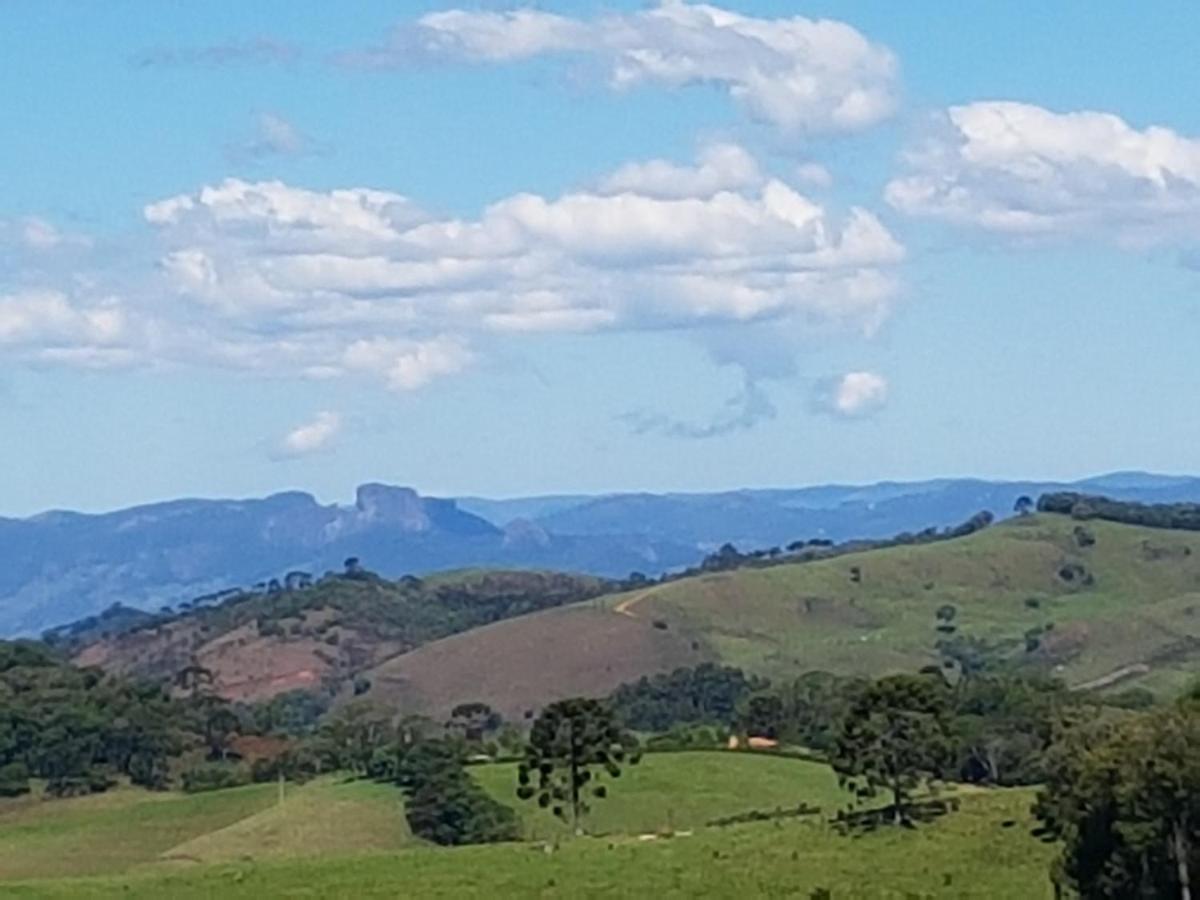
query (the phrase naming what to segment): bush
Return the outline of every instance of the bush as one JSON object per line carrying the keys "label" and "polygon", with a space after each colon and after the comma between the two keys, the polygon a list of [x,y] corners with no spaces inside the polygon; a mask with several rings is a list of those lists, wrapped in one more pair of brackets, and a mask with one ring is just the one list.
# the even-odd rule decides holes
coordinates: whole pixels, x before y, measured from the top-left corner
{"label": "bush", "polygon": [[248,773],[238,767],[217,763],[206,763],[190,768],[182,773],[182,789],[189,794],[240,786],[249,783]]}
{"label": "bush", "polygon": [[133,784],[155,790],[165,790],[168,786],[170,778],[169,762],[167,756],[146,752],[136,752],[129,758],[128,769],[130,779]]}
{"label": "bush", "polygon": [[495,801],[461,769],[441,774],[423,783],[411,793],[406,806],[406,816],[412,832],[419,837],[443,845],[483,843],[516,840],[519,835],[516,816],[512,809]]}
{"label": "bush", "polygon": [[14,762],[0,767],[0,797],[13,797],[22,795],[29,792],[29,770],[22,762]]}
{"label": "bush", "polygon": [[108,773],[96,766],[82,774],[67,775],[51,778],[46,785],[46,794],[56,798],[72,797],[104,792],[116,783]]}

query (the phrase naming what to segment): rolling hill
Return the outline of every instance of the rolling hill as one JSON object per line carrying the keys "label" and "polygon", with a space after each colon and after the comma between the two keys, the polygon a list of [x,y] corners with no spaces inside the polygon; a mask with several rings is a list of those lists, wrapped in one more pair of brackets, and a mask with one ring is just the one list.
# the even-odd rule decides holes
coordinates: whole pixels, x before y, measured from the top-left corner
{"label": "rolling hill", "polygon": [[965,479],[696,493],[568,495],[503,499],[425,497],[408,488],[369,483],[358,488],[352,504],[323,504],[299,490],[250,499],[183,499],[97,514],[55,511],[23,519],[0,518],[0,636],[26,635],[100,613],[115,603],[149,612],[199,596],[284,578],[288,572],[322,573],[340,568],[345,557],[356,556],[387,578],[468,566],[553,569],[620,578],[636,570],[653,576],[694,564],[721,544],[732,543],[744,550],[817,537],[829,539],[874,538],[958,522],[981,509],[1007,515],[1017,496],[1067,488],[1145,502],[1200,500],[1200,479],[1119,472],[1069,485]]}
{"label": "rolling hill", "polygon": [[[274,783],[190,796],[125,789],[92,797],[46,802],[0,800],[0,894],[22,897],[393,897],[399,891],[421,897],[576,896],[819,896],[819,887],[841,896],[1049,897],[1046,872],[1053,848],[1031,837],[1031,790],[963,791],[959,809],[915,830],[890,828],[848,837],[827,823],[828,813],[845,800],[828,768],[807,761],[729,752],[650,754],[594,812],[593,837],[564,839],[561,826],[529,806],[519,810],[526,827],[523,842],[447,849],[428,846],[407,833],[400,793],[392,786],[327,777],[288,790],[281,804]],[[708,824],[741,813],[792,808],[801,803],[822,807],[824,814],[724,826]],[[472,768],[476,778],[497,798],[514,805],[511,765]]]}
{"label": "rolling hill", "polygon": [[168,615],[130,616],[120,612],[55,632],[47,638],[81,666],[95,666],[114,673],[169,681],[188,665],[198,664],[212,675],[212,690],[229,700],[262,700],[292,690],[333,693],[367,668],[426,642],[508,617],[597,596],[610,584],[599,578],[551,572],[464,570],[420,579],[408,577],[392,582],[365,571],[327,576],[310,584],[233,596]]}
{"label": "rolling hill", "polygon": [[963,538],[852,553],[829,559],[700,575],[489,625],[393,657],[368,672],[373,699],[440,714],[450,702],[479,699],[515,716],[571,693],[606,694],[618,681],[705,661],[723,662],[778,680],[812,670],[869,675],[916,669],[936,661],[936,610],[953,605],[958,636],[971,639],[980,653],[1011,666],[1054,674],[1074,686],[1141,687],[1168,694],[1188,683],[1200,662],[1200,533],[1074,519],[1066,515],[1040,514],[1010,520]]}

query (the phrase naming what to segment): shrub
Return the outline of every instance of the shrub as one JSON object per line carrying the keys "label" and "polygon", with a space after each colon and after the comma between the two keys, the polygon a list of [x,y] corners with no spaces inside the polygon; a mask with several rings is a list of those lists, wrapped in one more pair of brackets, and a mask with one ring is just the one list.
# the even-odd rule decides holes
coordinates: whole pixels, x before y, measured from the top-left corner
{"label": "shrub", "polygon": [[240,786],[249,783],[248,773],[238,767],[217,763],[205,763],[191,768],[183,772],[182,777],[183,790],[188,793],[197,793]]}
{"label": "shrub", "polygon": [[462,770],[444,771],[413,790],[406,804],[406,814],[409,825],[415,835],[441,845],[451,845],[496,842],[517,839],[519,833],[516,816],[512,809],[495,801]]}
{"label": "shrub", "polygon": [[22,762],[14,762],[0,767],[0,797],[13,797],[22,795],[29,791],[29,770]]}

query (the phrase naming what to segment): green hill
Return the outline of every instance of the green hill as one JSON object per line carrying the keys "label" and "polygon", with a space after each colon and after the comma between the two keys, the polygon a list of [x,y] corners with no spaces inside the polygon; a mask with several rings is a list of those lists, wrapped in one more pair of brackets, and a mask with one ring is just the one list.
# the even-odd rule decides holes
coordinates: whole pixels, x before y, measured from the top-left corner
{"label": "green hill", "polygon": [[934,661],[936,610],[946,605],[955,606],[957,633],[984,641],[992,658],[1016,667],[1049,671],[1078,686],[1128,671],[1121,683],[1170,691],[1191,677],[1200,654],[1200,534],[1093,521],[1082,524],[1066,516],[1040,515],[1015,519],[961,539],[920,546],[899,546],[807,564],[743,570],[672,583],[613,601],[612,610],[700,637],[717,659],[769,676],[783,678],[816,668],[844,674],[877,675],[896,670],[912,670]]}
{"label": "green hill", "polygon": [[1029,900],[1051,897],[1047,871],[1053,849],[1029,836],[1031,792],[1011,789],[965,796],[960,810],[917,830],[887,828],[850,838],[819,822],[791,820],[706,829],[654,841],[635,836],[571,839],[553,853],[531,844],[484,845],[449,850],[419,847],[395,853],[231,864],[87,879],[26,882],[6,886],[13,896],[32,898],[239,898],[290,897],[361,898],[408,896],[439,898],[552,897],[809,897],[823,887],[833,897],[930,897]]}
{"label": "green hill", "polygon": [[993,663],[1058,675],[1074,686],[1143,687],[1166,695],[1190,681],[1200,658],[1200,533],[1096,521],[1080,522],[1066,515],[1042,514],[1013,519],[961,538],[869,550],[806,562],[756,566],[686,578],[490,625],[391,658],[369,673],[375,699],[441,715],[453,702],[477,698],[516,718],[552,700],[578,693],[605,694],[621,681],[704,661],[724,662],[777,680],[814,670],[870,675],[913,670],[937,661],[936,610],[953,605],[958,638],[971,640]]}

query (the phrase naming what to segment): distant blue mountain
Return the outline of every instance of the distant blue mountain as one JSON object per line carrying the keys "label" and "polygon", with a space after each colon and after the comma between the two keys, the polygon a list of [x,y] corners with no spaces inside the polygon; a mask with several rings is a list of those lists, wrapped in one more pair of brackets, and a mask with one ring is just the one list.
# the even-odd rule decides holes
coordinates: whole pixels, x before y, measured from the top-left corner
{"label": "distant blue mountain", "polygon": [[0,636],[35,632],[99,612],[115,602],[149,610],[231,587],[248,586],[298,570],[318,574],[341,567],[345,557],[358,556],[367,567],[389,577],[467,566],[535,567],[622,576],[634,570],[652,574],[688,565],[727,541],[743,549],[782,546],[796,539],[878,537],[959,523],[983,508],[1007,516],[1019,496],[1068,489],[1145,502],[1200,501],[1200,478],[1121,472],[1075,482],[1005,482],[959,479],[701,493],[565,495],[498,500],[478,498],[442,499],[423,497],[411,489],[374,484],[360,487],[352,506],[322,505],[307,493],[291,492],[250,500],[179,500],[96,515],[54,511],[25,519],[0,519]]}
{"label": "distant blue mountain", "polygon": [[1145,502],[1200,501],[1200,478],[1132,473],[1116,473],[1070,483],[1033,481],[1007,482],[972,479],[940,479],[918,482],[884,482],[868,485],[828,485],[791,489],[757,489],[715,493],[617,494],[602,496],[555,497],[541,498],[495,501],[461,500],[459,505],[501,526],[514,516],[532,516],[533,522],[550,533],[595,536],[622,534],[690,544],[706,550],[728,541],[743,549],[768,547],[801,538],[822,537],[839,540],[857,537],[883,537],[927,527],[954,524],[985,508],[1000,517],[1010,514],[1017,497],[1062,490],[1078,490]]}

